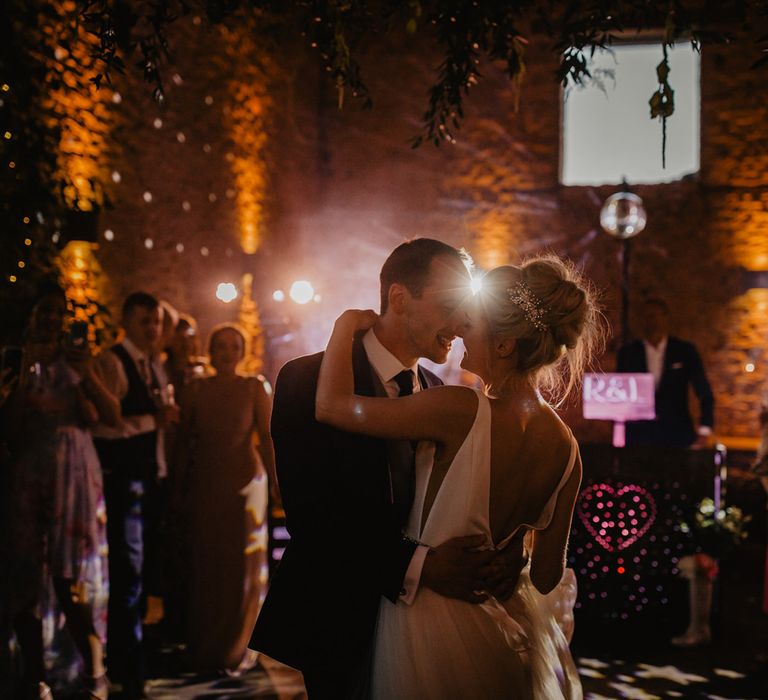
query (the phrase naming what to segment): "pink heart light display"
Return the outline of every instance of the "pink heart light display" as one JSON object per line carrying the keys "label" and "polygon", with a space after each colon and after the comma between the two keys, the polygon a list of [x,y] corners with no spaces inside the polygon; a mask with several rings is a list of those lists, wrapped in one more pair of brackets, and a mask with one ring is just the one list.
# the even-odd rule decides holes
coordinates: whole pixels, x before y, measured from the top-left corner
{"label": "pink heart light display", "polygon": [[595,484],[583,489],[578,500],[577,512],[580,519],[586,529],[604,549],[611,552],[628,548],[644,536],[655,520],[657,509],[655,501],[650,492],[638,485],[618,485],[616,490],[611,484]]}

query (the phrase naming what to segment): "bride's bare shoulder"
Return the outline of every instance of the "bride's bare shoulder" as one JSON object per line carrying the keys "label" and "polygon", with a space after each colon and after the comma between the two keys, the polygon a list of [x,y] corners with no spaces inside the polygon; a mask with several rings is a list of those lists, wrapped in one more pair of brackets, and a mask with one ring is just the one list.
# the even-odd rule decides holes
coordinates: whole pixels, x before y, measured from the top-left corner
{"label": "bride's bare shoulder", "polygon": [[534,451],[542,455],[548,454],[555,458],[555,463],[560,462],[560,457],[568,458],[573,441],[573,436],[569,428],[552,407],[543,402],[541,408],[532,415],[525,428],[527,442],[532,446]]}

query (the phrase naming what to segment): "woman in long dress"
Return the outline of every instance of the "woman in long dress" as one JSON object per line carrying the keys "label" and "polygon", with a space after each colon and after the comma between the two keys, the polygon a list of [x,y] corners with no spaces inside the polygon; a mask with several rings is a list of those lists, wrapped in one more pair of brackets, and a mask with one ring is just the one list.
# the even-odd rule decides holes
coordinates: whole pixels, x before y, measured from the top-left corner
{"label": "woman in long dress", "polygon": [[[68,306],[63,293],[56,287],[43,293],[33,309],[19,384],[3,408],[2,431],[10,449],[11,481],[7,500],[6,548],[10,555],[4,562],[12,590],[10,603],[24,664],[26,697],[47,698],[55,676],[65,676],[69,669],[44,666],[45,644],[57,644],[58,612],[63,612],[67,628],[82,660],[83,684],[88,697],[106,700],[108,689],[104,665],[108,587],[106,520],[101,471],[89,427],[100,421],[111,425],[119,420],[119,404],[95,375],[86,337],[62,334]],[[54,634],[44,634],[42,616],[54,616]],[[54,651],[57,666],[66,657]]]}
{"label": "woman in long dress", "polygon": [[267,542],[268,473],[275,494],[274,460],[269,432],[271,393],[263,377],[245,377],[237,373],[237,366],[244,357],[245,337],[236,326],[223,325],[213,331],[210,341],[210,360],[217,374],[192,382],[182,404],[182,420],[178,435],[176,491],[185,490],[188,494],[186,511],[188,515],[191,561],[188,631],[192,661],[196,668],[240,673],[255,664],[255,656],[246,646],[266,591],[268,577]]}
{"label": "woman in long dress", "polygon": [[578,675],[568,647],[576,580],[563,566],[572,515],[582,476],[578,447],[570,431],[538,391],[543,380],[549,379],[549,389],[557,389],[556,365],[567,364],[570,378],[562,394],[578,379],[597,333],[598,311],[578,274],[557,258],[539,258],[518,267],[499,267],[485,275],[482,292],[467,304],[462,366],[482,378],[484,392],[461,387],[439,387],[394,400],[354,396],[351,354],[353,333],[375,321],[373,312],[346,311],[337,322],[322,365],[317,396],[317,418],[342,429],[388,438],[435,441],[436,455],[431,472],[417,472],[415,500],[406,533],[432,547],[458,535],[481,534],[487,547],[502,548],[524,532],[529,559],[514,594],[506,601],[483,594],[480,605],[443,597],[422,586],[412,606],[381,601],[374,653],[373,697],[388,700],[455,698],[492,700],[503,698],[569,699],[582,697]]}

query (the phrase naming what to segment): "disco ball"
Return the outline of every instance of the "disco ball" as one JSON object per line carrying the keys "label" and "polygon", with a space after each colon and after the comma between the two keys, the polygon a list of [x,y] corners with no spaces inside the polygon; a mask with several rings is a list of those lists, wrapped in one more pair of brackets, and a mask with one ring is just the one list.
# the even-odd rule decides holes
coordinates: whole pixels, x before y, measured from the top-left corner
{"label": "disco ball", "polygon": [[641,198],[630,192],[619,192],[608,197],[600,212],[600,223],[605,232],[618,239],[627,239],[635,236],[643,231],[647,222],[647,215]]}

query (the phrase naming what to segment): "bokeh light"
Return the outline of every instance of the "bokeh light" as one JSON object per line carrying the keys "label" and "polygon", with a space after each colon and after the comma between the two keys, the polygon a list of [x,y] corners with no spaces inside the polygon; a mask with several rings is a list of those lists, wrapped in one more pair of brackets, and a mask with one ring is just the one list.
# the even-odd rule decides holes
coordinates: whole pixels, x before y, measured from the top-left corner
{"label": "bokeh light", "polygon": [[234,283],[228,282],[220,282],[217,286],[216,293],[216,297],[221,301],[225,303],[229,303],[236,299],[238,295],[238,290]]}
{"label": "bokeh light", "polygon": [[306,280],[297,280],[291,285],[289,293],[291,299],[298,304],[305,304],[312,300],[315,295],[315,291],[311,283]]}

